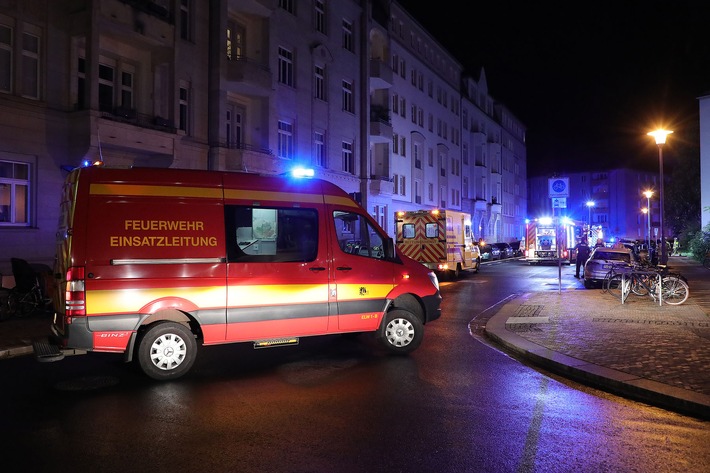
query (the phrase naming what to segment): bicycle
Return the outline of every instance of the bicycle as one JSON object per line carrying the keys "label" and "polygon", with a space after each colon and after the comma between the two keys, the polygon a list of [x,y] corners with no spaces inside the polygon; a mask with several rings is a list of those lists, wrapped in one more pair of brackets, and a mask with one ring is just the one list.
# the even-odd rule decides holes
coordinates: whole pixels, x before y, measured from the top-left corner
{"label": "bicycle", "polygon": [[21,317],[28,315],[40,309],[46,308],[49,303],[49,299],[44,296],[38,275],[27,261],[17,258],[11,258],[12,269],[16,284],[14,288],[10,289],[2,310],[6,312],[6,318],[14,316]]}
{"label": "bicycle", "polygon": [[624,302],[630,294],[650,297],[655,301],[661,301],[671,305],[679,305],[685,302],[689,296],[689,287],[684,277],[678,273],[670,273],[666,266],[655,267],[644,265],[636,265],[628,271],[616,273],[610,276],[608,280],[605,280],[607,291]]}

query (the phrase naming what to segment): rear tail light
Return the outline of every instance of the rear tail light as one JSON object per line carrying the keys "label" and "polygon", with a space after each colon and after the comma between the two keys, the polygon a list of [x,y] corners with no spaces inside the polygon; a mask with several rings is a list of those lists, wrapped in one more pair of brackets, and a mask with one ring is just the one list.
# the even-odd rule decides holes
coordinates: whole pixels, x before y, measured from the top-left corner
{"label": "rear tail light", "polygon": [[65,299],[65,322],[70,325],[72,317],[82,316],[86,316],[85,301],[85,292],[84,267],[72,267],[67,270],[66,276]]}

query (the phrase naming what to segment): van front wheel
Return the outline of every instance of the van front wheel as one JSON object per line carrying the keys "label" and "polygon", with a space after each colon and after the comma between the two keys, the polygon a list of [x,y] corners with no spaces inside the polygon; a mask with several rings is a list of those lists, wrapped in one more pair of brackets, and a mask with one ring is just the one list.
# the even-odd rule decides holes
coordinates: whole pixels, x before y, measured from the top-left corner
{"label": "van front wheel", "polygon": [[138,362],[143,372],[150,377],[157,380],[166,380],[179,378],[188,372],[195,361],[197,346],[194,336],[188,328],[181,324],[173,322],[159,322],[146,331],[140,338],[138,345]]}
{"label": "van front wheel", "polygon": [[396,354],[408,354],[417,348],[422,343],[424,327],[420,319],[410,312],[402,309],[396,309],[387,313],[379,334],[380,340],[389,351]]}

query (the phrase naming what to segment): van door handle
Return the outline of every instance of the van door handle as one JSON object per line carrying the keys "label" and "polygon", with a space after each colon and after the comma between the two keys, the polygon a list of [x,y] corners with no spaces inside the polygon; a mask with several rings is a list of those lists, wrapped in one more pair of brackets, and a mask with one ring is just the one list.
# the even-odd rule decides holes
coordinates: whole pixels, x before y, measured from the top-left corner
{"label": "van door handle", "polygon": [[327,269],[324,267],[312,267],[308,270],[315,272],[324,271]]}
{"label": "van door handle", "polygon": [[340,271],[347,271],[352,270],[352,267],[337,267],[336,269]]}

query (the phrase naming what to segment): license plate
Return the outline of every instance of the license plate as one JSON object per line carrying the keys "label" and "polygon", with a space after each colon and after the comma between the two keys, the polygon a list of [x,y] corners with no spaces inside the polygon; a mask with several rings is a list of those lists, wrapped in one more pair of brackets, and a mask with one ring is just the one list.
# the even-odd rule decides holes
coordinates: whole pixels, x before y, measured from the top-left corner
{"label": "license plate", "polygon": [[602,267],[602,269],[611,269],[612,267],[612,265],[610,264],[603,264]]}

